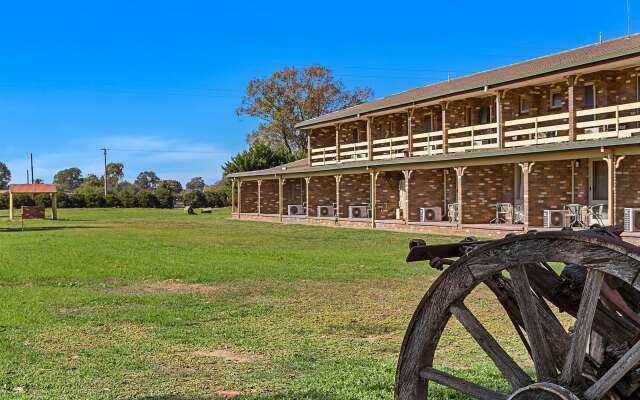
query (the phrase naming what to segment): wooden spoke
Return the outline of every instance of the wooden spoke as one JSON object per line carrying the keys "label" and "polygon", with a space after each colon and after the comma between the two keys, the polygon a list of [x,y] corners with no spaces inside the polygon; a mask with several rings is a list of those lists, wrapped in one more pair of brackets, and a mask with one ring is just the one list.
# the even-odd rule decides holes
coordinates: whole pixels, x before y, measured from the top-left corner
{"label": "wooden spoke", "polygon": [[432,381],[448,387],[462,393],[481,400],[507,400],[507,395],[486,388],[438,370],[431,368],[425,368],[420,372],[420,376],[424,379]]}
{"label": "wooden spoke", "polygon": [[583,367],[589,339],[596,310],[604,277],[604,272],[590,268],[587,273],[573,334],[570,347],[562,372],[560,380],[565,384],[571,386],[581,382]]}
{"label": "wooden spoke", "polygon": [[515,390],[533,383],[530,378],[504,350],[495,339],[482,325],[463,303],[459,303],[450,307],[451,312],[470,334],[488,356],[492,359],[496,366],[505,377],[513,389]]}
{"label": "wooden spoke", "polygon": [[584,393],[584,397],[588,400],[594,400],[602,398],[618,381],[640,362],[640,341],[639,341],[629,350],[599,379]]}
{"label": "wooden spoke", "polygon": [[552,378],[556,375],[555,363],[544,335],[537,303],[537,298],[534,294],[529,283],[524,265],[519,265],[509,270],[511,274],[516,298],[529,340],[538,381],[546,381]]}

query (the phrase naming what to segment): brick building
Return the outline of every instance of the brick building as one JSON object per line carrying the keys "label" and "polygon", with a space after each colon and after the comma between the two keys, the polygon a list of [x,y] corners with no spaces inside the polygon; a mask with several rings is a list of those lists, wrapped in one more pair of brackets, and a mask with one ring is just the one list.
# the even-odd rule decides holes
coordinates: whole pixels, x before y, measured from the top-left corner
{"label": "brick building", "polygon": [[309,147],[306,159],[267,170],[233,174],[233,214],[235,218],[276,220],[286,223],[306,223],[426,231],[481,231],[486,234],[571,225],[588,225],[594,223],[623,224],[626,209],[640,206],[640,34],[571,50],[444,82],[433,84],[328,114],[300,123],[297,127],[308,134]]}

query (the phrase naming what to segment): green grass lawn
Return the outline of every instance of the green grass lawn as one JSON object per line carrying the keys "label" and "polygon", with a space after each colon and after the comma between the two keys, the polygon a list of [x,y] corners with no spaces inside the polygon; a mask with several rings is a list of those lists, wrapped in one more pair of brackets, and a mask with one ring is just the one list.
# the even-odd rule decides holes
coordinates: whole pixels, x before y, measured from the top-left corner
{"label": "green grass lawn", "polygon": [[[438,272],[423,265],[404,263],[411,234],[237,221],[229,219],[229,210],[218,210],[209,215],[188,216],[177,210],[99,209],[95,210],[60,210],[60,221],[27,221],[25,231],[8,221],[6,211],[0,214],[0,398],[73,399],[211,399],[235,396],[239,399],[380,399],[392,397],[396,359],[406,326],[416,306]],[[451,323],[436,358],[439,367],[494,387],[504,386],[494,367],[459,325]],[[469,303],[509,352],[521,352],[520,345],[491,295],[477,289]],[[456,395],[439,387],[431,392],[437,398],[452,398]],[[427,238],[431,242],[449,242],[460,238],[437,236]],[[525,364],[530,361],[514,356]]]}

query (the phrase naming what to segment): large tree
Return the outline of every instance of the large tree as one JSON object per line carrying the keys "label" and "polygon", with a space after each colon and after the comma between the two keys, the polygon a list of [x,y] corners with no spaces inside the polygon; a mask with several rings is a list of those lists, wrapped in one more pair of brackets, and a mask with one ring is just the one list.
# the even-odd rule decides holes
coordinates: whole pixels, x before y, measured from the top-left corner
{"label": "large tree", "polygon": [[296,153],[292,153],[284,148],[282,145],[274,147],[260,141],[252,144],[250,148],[239,153],[232,157],[230,161],[226,162],[223,166],[223,173],[225,176],[232,173],[251,171],[270,168],[294,161],[301,158],[300,152]]}
{"label": "large tree", "polygon": [[178,193],[182,192],[183,188],[181,183],[179,181],[175,180],[161,180],[159,184],[158,183],[158,188],[163,188],[168,190],[174,193]]}
{"label": "large tree", "polygon": [[189,191],[203,191],[205,187],[205,182],[203,178],[201,177],[193,177],[186,185],[186,189]]}
{"label": "large tree", "polygon": [[113,190],[117,189],[118,185],[120,181],[124,176],[124,165],[121,163],[112,163],[107,164],[107,179],[108,187]]}
{"label": "large tree", "polygon": [[258,127],[248,136],[251,141],[264,141],[271,144],[278,144],[282,145],[291,152],[306,148],[307,144],[306,135],[293,127],[298,123],[334,111],[365,102],[374,94],[370,88],[356,88],[347,91],[343,82],[335,77],[329,69],[321,66],[311,66],[303,69],[288,67],[274,73],[267,79],[255,79],[249,82],[245,94],[237,111],[237,115],[248,115],[260,120]]}
{"label": "large tree", "polygon": [[5,163],[1,162],[0,163],[0,189],[8,189],[9,182],[11,181],[11,173],[9,169]]}
{"label": "large tree", "polygon": [[145,189],[150,190],[156,189],[159,182],[160,182],[160,178],[156,174],[155,172],[151,171],[144,171],[139,174],[134,182],[134,185],[141,189]]}
{"label": "large tree", "polygon": [[54,176],[53,183],[59,186],[66,191],[72,191],[79,187],[82,182],[82,174],[80,169],[75,167],[59,170]]}

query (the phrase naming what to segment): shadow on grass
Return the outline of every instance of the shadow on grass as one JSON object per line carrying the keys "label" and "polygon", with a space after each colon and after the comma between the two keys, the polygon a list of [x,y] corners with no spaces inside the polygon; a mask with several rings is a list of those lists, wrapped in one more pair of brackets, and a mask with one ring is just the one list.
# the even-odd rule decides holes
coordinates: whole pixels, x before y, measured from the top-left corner
{"label": "shadow on grass", "polygon": [[49,231],[54,231],[70,229],[101,229],[104,227],[96,226],[88,226],[78,225],[76,226],[57,226],[35,227],[24,227],[24,229],[20,227],[0,228],[0,233],[13,233],[26,232]]}

